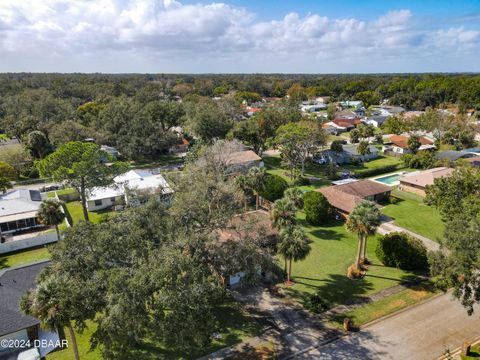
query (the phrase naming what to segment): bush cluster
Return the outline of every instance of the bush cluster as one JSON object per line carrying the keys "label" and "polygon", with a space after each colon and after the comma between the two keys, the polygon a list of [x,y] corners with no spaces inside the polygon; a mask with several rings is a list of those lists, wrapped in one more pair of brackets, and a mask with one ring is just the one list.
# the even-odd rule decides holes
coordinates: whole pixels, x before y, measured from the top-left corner
{"label": "bush cluster", "polygon": [[304,307],[311,312],[319,314],[327,310],[331,307],[330,304],[317,293],[313,294],[308,294],[304,302]]}
{"label": "bush cluster", "polygon": [[381,167],[369,169],[362,170],[358,170],[354,172],[355,177],[362,178],[364,178],[382,174],[395,171],[399,168],[397,164],[392,164],[394,165],[386,165]]}
{"label": "bush cluster", "polygon": [[376,256],[384,265],[398,268],[403,270],[428,269],[427,252],[425,247],[421,241],[405,233],[394,232],[383,236],[378,240],[375,252]]}
{"label": "bush cluster", "polygon": [[314,225],[321,225],[327,223],[331,220],[333,213],[333,209],[327,200],[324,195],[319,192],[314,191],[310,191],[305,194],[303,198],[304,202],[304,209],[306,216],[306,220],[309,224]]}
{"label": "bush cluster", "polygon": [[260,195],[264,198],[272,202],[279,199],[283,197],[284,191],[288,188],[288,184],[286,180],[281,177],[277,175],[271,174],[265,174],[265,180],[264,185],[262,191],[260,191]]}

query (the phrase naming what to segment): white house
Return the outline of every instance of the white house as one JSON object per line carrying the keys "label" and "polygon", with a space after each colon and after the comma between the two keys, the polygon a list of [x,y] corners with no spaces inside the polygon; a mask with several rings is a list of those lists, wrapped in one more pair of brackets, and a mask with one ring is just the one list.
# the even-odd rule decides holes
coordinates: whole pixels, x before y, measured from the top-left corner
{"label": "white house", "polygon": [[[382,148],[382,152],[389,152],[395,155],[401,155],[408,154],[412,153],[408,146],[408,142],[409,136],[399,135],[391,135],[385,138],[384,139],[384,144]],[[425,137],[420,137],[419,140],[421,145],[418,150],[420,151],[425,150],[432,150],[436,148],[431,140]]]}
{"label": "white house", "polygon": [[134,194],[147,195],[157,193],[162,196],[171,195],[173,191],[168,184],[162,175],[158,174],[154,174],[148,171],[140,170],[131,170],[114,178],[114,183],[109,186],[92,188],[87,194],[87,207],[89,211],[98,211],[118,205],[128,204],[134,201]]}
{"label": "white house", "polygon": [[36,219],[38,211],[42,202],[45,198],[45,194],[41,194],[38,190],[17,189],[0,195],[0,233],[6,234],[42,226]]}

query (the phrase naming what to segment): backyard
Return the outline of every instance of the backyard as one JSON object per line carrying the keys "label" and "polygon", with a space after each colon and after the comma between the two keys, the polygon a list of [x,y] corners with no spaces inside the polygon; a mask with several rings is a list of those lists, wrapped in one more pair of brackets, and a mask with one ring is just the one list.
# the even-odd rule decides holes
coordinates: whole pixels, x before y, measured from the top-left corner
{"label": "backyard", "polygon": [[[332,306],[347,303],[389,287],[397,285],[415,277],[415,273],[384,266],[376,257],[374,252],[378,235],[370,237],[367,244],[367,256],[371,263],[364,279],[352,280],[346,277],[347,268],[354,262],[357,249],[357,236],[346,231],[344,223],[338,222],[327,226],[318,227],[304,224],[304,228],[312,241],[311,245],[312,249],[309,255],[305,260],[293,263],[292,274],[295,285],[286,287],[286,291],[302,302],[307,294],[317,293]],[[305,217],[302,212],[299,217]]]}
{"label": "backyard", "polygon": [[[359,172],[382,168],[388,166],[396,166],[399,170],[403,165],[398,157],[380,155],[377,159],[359,164],[355,165],[343,165],[338,168],[338,172],[344,171]],[[328,179],[325,173],[324,166],[318,165],[308,161],[305,166],[305,176],[317,178],[319,180],[313,181],[311,185],[301,186],[301,190],[310,190],[331,184],[331,180]],[[264,156],[263,160],[268,172],[282,177],[290,183],[289,171],[286,167],[282,167],[280,156]],[[384,172],[391,172],[397,169],[389,169]],[[381,174],[382,173],[376,174],[377,176]]]}
{"label": "backyard", "polygon": [[14,267],[22,265],[27,264],[41,260],[48,259],[50,255],[46,247],[41,247],[37,248],[31,249],[9,253],[5,255],[0,255],[0,269],[10,267]]}
{"label": "backyard", "polygon": [[[247,338],[259,335],[261,331],[261,327],[257,322],[246,314],[237,303],[231,300],[227,300],[223,305],[219,305],[215,312],[219,326],[218,329],[219,336],[206,349],[202,350],[197,349],[192,353],[183,353],[175,352],[159,342],[152,339],[146,340],[134,351],[130,355],[132,359],[146,360],[161,359],[196,358],[242,341]],[[79,349],[79,354],[81,359],[99,360],[102,359],[100,351],[97,349],[89,353],[90,345],[90,338],[95,328],[94,324],[89,322],[88,327],[83,333],[76,336]],[[47,360],[69,360],[74,358],[71,348],[56,351],[47,356]],[[67,331],[67,340],[71,341]]]}
{"label": "backyard", "polygon": [[418,234],[426,237],[432,240],[437,241],[443,237],[445,227],[437,210],[433,207],[427,205],[423,203],[423,198],[413,194],[398,190],[395,190],[391,193],[400,200],[395,204],[389,204],[381,209],[382,213],[392,218],[396,224]]}

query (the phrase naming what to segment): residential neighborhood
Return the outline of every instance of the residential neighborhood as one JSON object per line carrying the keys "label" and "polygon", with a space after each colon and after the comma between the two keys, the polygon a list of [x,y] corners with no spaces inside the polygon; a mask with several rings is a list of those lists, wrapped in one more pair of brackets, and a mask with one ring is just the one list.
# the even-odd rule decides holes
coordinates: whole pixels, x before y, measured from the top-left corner
{"label": "residential neighborhood", "polygon": [[480,79],[479,71],[480,39],[476,3],[439,1],[433,6],[406,0],[394,4],[374,2],[241,2],[117,0],[107,1],[0,1],[0,48],[4,57],[0,64],[0,360],[307,359],[353,359],[469,360],[480,358]]}

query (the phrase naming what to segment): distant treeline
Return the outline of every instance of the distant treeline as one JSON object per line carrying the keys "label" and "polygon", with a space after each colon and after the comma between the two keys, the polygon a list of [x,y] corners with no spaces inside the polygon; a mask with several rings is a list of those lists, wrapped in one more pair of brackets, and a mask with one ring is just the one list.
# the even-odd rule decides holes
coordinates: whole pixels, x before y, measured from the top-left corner
{"label": "distant treeline", "polygon": [[480,106],[480,74],[330,74],[326,75],[304,74],[144,74],[45,74],[12,73],[8,74],[0,74],[0,96],[18,94],[27,89],[46,89],[55,97],[70,100],[75,106],[88,101],[97,101],[110,96],[144,97],[146,100],[157,97],[159,92],[167,96],[177,95],[182,96],[192,93],[204,96],[222,95],[232,90],[254,92],[265,97],[284,97],[292,86],[300,85],[305,91],[306,97],[319,96],[330,96],[337,100],[351,99],[357,97],[365,97],[364,92],[370,92],[382,99],[390,99],[390,104],[403,106],[411,110],[422,110],[428,107],[437,107],[447,103],[454,103],[467,108]]}
{"label": "distant treeline", "polygon": [[[181,140],[169,129],[180,125],[198,138],[207,141],[216,138],[223,138],[245,114],[240,101],[255,102],[264,97],[283,97],[290,94],[290,101],[276,112],[271,111],[263,116],[284,119],[299,118],[297,100],[313,99],[318,96],[328,96],[333,101],[351,99],[363,100],[368,106],[389,98],[389,104],[403,106],[409,110],[423,110],[427,107],[442,107],[452,103],[458,105],[460,112],[470,108],[480,109],[480,74],[400,74],[354,75],[214,74],[191,75],[185,74],[47,74],[12,73],[0,75],[0,132],[19,139],[35,158],[41,158],[55,147],[67,142],[92,137],[99,143],[115,146],[127,159],[148,159],[166,153],[171,146]],[[215,96],[223,96],[221,100],[211,100]],[[179,96],[184,101],[178,102]]]}

